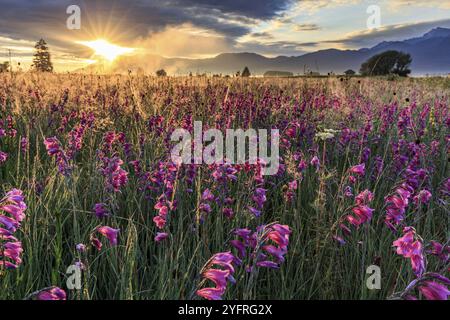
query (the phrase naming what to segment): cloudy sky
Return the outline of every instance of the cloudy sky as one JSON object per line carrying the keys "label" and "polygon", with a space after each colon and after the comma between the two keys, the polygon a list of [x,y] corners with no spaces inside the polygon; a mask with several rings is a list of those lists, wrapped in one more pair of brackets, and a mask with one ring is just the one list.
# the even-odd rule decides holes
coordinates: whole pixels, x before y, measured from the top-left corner
{"label": "cloudy sky", "polygon": [[[196,58],[213,56],[222,52],[256,52],[267,56],[296,55],[327,48],[352,49],[372,46],[382,41],[399,40],[421,35],[435,27],[450,27],[450,0],[328,0],[128,0],[124,1],[112,0],[0,0],[0,59],[6,60],[10,49],[14,66],[19,60],[24,69],[31,63],[34,42],[42,37],[49,43],[56,69],[60,71],[76,69],[96,60],[92,50],[79,42],[103,39],[120,46],[135,49],[135,53],[157,54],[169,57],[183,57]],[[69,16],[66,12],[68,5],[78,5],[81,10],[81,25],[79,30],[69,30],[65,22]],[[371,14],[366,11],[370,5],[377,5],[380,9],[381,25],[374,29],[368,29],[367,22]]]}

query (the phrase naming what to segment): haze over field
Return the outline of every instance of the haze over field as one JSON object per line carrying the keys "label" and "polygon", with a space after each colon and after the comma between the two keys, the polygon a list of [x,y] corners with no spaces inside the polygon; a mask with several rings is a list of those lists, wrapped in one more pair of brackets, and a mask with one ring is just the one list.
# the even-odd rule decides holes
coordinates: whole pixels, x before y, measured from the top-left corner
{"label": "haze over field", "polygon": [[[345,0],[323,1],[266,0],[258,1],[258,6],[242,1],[169,0],[133,1],[49,1],[1,0],[2,8],[0,15],[0,60],[11,60],[14,67],[26,70],[31,66],[34,42],[43,37],[49,45],[56,71],[86,70],[121,72],[138,69],[152,73],[163,66],[171,74],[182,74],[190,72],[234,73],[247,64],[254,75],[273,69],[302,73],[306,70],[324,73],[332,71],[341,72],[349,68],[357,69],[368,56],[381,50],[393,48],[408,51],[413,57],[412,74],[444,74],[449,72],[449,43],[450,5],[448,1],[379,1]],[[73,30],[67,29],[66,22],[70,15],[66,11],[69,5],[77,5],[80,9],[80,28]],[[380,26],[368,29],[367,22],[372,13],[368,8],[375,3],[380,8]]]}

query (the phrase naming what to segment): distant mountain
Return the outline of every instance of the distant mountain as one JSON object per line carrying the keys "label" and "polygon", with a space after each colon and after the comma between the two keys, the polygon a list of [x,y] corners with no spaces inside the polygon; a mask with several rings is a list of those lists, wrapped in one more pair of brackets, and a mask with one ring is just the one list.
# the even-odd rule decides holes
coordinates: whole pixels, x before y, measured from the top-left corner
{"label": "distant mountain", "polygon": [[[411,67],[414,75],[435,74],[450,74],[450,29],[444,28],[435,28],[422,36],[401,41],[394,41],[382,42],[371,48],[365,48],[357,50],[347,50],[327,49],[292,57],[282,56],[270,58],[254,53],[223,53],[213,58],[201,59],[167,58],[151,55],[144,55],[128,57],[124,57],[118,60],[117,65],[112,72],[125,72],[129,70],[139,70],[149,73],[153,73],[159,68],[165,68],[169,74],[210,73],[233,74],[247,66],[253,75],[263,75],[267,70],[285,71],[303,74],[305,70],[326,74],[329,72],[342,73],[346,70],[351,69],[358,71],[362,63],[375,54],[388,50],[397,50],[411,54],[413,61]],[[94,65],[84,71],[91,71],[96,70],[96,66]]]}

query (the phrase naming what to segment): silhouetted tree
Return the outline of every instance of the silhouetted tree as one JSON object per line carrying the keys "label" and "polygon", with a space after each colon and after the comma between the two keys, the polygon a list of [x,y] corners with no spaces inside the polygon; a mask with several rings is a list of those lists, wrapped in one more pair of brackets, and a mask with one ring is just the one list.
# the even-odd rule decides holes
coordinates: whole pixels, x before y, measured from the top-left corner
{"label": "silhouetted tree", "polygon": [[36,70],[36,71],[45,72],[51,72],[53,71],[53,67],[48,47],[47,48],[47,43],[42,39],[41,39],[36,43],[35,48],[36,52],[35,52],[33,60],[32,68]]}
{"label": "silhouetted tree", "polygon": [[249,68],[246,66],[242,72],[242,77],[250,77],[251,74]]}
{"label": "silhouetted tree", "polygon": [[348,71],[347,69],[344,73],[345,75],[350,76],[355,75],[356,73],[354,70],[350,69]]}
{"label": "silhouetted tree", "polygon": [[377,76],[382,75],[396,74],[400,76],[406,76],[412,72],[409,68],[412,61],[410,54],[405,53],[391,50],[373,56],[363,63],[360,70],[360,73],[365,76],[373,75]]}
{"label": "silhouetted tree", "polygon": [[156,71],[156,75],[159,77],[163,77],[167,76],[167,74],[165,70],[163,69],[158,70]]}

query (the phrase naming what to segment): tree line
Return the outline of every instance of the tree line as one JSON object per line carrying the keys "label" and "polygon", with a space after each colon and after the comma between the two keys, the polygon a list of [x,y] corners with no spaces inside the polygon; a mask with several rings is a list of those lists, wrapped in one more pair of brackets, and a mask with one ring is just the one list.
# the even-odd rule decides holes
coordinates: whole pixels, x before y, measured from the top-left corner
{"label": "tree line", "polygon": [[[365,62],[361,66],[359,71],[362,76],[372,76],[395,75],[406,77],[411,73],[410,66],[412,62],[411,54],[390,50],[375,55],[371,57]],[[53,72],[53,66],[48,46],[44,39],[40,39],[35,46],[35,53],[33,59],[32,70],[43,72]],[[246,65],[242,72],[240,71],[236,72],[235,77],[250,77],[251,73],[248,67]],[[0,63],[0,72],[10,71],[11,67],[9,62]],[[156,71],[156,75],[160,77],[167,76],[167,72],[163,69]],[[343,73],[349,76],[356,75],[355,71],[349,69]]]}

